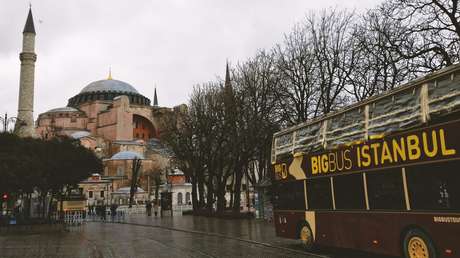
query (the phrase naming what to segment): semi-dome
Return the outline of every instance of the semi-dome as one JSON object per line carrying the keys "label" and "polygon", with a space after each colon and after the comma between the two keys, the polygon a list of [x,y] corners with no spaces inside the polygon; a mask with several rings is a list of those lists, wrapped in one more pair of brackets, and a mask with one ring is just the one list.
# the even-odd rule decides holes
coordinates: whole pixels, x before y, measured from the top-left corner
{"label": "semi-dome", "polygon": [[140,154],[136,152],[130,151],[122,151],[115,154],[111,157],[111,160],[131,160],[135,158],[140,159],[144,159],[143,155]]}
{"label": "semi-dome", "polygon": [[75,139],[79,139],[90,135],[90,132],[86,131],[77,131],[73,133],[72,132],[71,137]]}
{"label": "semi-dome", "polygon": [[79,110],[75,108],[71,107],[62,107],[58,108],[55,108],[47,111],[44,113],[53,113],[70,112],[79,112]]}
{"label": "semi-dome", "polygon": [[125,92],[130,93],[139,94],[137,90],[134,87],[127,83],[122,81],[112,79],[109,79],[105,80],[101,80],[93,82],[89,84],[85,87],[82,89],[80,93],[99,92]]}

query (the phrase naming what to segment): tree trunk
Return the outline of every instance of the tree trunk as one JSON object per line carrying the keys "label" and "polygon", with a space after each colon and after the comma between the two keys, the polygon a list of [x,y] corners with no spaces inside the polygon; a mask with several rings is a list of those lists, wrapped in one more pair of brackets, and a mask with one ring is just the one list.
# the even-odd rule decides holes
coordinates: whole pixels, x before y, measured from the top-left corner
{"label": "tree trunk", "polygon": [[29,219],[31,216],[31,206],[32,202],[31,201],[31,193],[26,194],[27,197],[25,207],[24,205],[25,209],[26,218]]}
{"label": "tree trunk", "polygon": [[42,207],[41,210],[41,218],[45,218],[45,214],[46,206],[45,208],[46,204],[45,206],[46,202],[46,195],[42,195],[41,200]]}
{"label": "tree trunk", "polygon": [[49,202],[48,209],[48,215],[47,217],[50,222],[51,219],[52,210],[53,204],[52,206],[53,200],[54,195],[51,195],[50,204]]}
{"label": "tree trunk", "polygon": [[197,192],[197,184],[196,175],[192,174],[193,176],[191,177],[192,191],[192,206],[194,211],[199,210],[199,206]]}
{"label": "tree trunk", "polygon": [[141,165],[141,160],[136,157],[132,161],[132,169],[131,186],[130,191],[129,208],[131,208],[134,200],[134,196],[137,191],[139,172]]}
{"label": "tree trunk", "polygon": [[249,187],[249,173],[248,168],[245,172],[246,176],[246,202],[247,212],[251,211],[250,210],[250,206],[251,206],[250,202]]}
{"label": "tree trunk", "polygon": [[199,198],[198,203],[198,207],[199,209],[203,209],[205,205],[204,200],[205,202],[205,194],[204,179],[202,173],[200,173],[199,177],[197,174],[198,192],[198,196]]}
{"label": "tree trunk", "polygon": [[211,176],[209,176],[207,184],[207,194],[206,203],[207,209],[210,215],[211,214],[213,213],[214,191],[213,186],[213,177]]}
{"label": "tree trunk", "polygon": [[222,214],[225,210],[225,200],[226,202],[225,195],[225,183],[221,183],[219,187],[218,186],[217,197],[217,212],[218,214]]}
{"label": "tree trunk", "polygon": [[241,194],[241,186],[242,178],[244,174],[241,168],[241,166],[238,166],[236,171],[235,174],[235,180],[234,191],[235,197],[234,195],[233,211],[234,213],[238,213],[240,212]]}
{"label": "tree trunk", "polygon": [[230,186],[230,195],[229,208],[232,209],[233,209],[234,196],[234,192],[235,178],[235,172],[232,176],[232,180]]}

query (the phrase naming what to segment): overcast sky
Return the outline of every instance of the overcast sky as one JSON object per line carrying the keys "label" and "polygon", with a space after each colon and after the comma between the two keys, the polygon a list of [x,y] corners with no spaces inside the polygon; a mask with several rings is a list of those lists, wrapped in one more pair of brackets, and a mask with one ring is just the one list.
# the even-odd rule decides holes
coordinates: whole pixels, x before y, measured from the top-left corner
{"label": "overcast sky", "polygon": [[[107,78],[109,67],[112,67],[113,78],[124,81],[134,86],[142,94],[152,100],[154,84],[157,85],[159,104],[163,106],[173,106],[186,102],[193,86],[224,76],[226,58],[233,64],[253,56],[258,49],[269,48],[282,41],[284,33],[288,33],[296,22],[300,22],[308,12],[330,7],[346,7],[359,12],[376,5],[380,0],[195,0],[137,0],[133,1],[99,0],[37,0],[31,1],[36,31],[36,51],[38,58],[35,71],[35,100],[34,117],[50,109],[67,105],[67,100],[75,95],[90,82]],[[17,114],[20,64],[18,56],[21,50],[22,32],[27,16],[29,1],[17,0],[0,0],[0,113]]]}

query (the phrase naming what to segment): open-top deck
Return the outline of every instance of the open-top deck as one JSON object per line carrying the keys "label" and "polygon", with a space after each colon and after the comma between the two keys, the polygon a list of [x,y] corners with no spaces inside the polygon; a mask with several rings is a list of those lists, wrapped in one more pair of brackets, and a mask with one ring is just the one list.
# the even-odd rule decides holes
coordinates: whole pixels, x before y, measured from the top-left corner
{"label": "open-top deck", "polygon": [[460,64],[456,64],[409,82],[392,90],[352,105],[339,111],[328,114],[285,129],[273,135],[271,159],[274,165],[281,157],[298,153],[312,153],[361,143],[369,140],[381,138],[386,135],[404,131],[428,124],[432,121],[437,120],[460,110]]}

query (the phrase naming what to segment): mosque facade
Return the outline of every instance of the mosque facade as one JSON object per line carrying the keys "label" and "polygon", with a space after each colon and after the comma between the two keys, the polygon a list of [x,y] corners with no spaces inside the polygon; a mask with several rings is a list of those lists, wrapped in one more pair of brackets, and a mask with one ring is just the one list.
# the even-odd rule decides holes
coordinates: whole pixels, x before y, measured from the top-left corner
{"label": "mosque facade", "polygon": [[46,139],[58,136],[66,136],[80,140],[81,144],[92,150],[103,160],[104,168],[101,175],[112,182],[110,192],[115,192],[121,188],[130,186],[131,180],[133,161],[136,158],[141,160],[139,186],[143,191],[150,192],[152,185],[151,183],[155,173],[164,172],[172,166],[170,161],[173,153],[161,143],[161,136],[164,131],[167,123],[174,121],[186,111],[186,105],[177,106],[173,108],[161,107],[158,104],[156,89],[152,106],[150,99],[141,94],[131,85],[125,82],[113,79],[110,73],[107,79],[92,82],[86,86],[77,94],[68,100],[68,105],[64,107],[53,108],[39,115],[36,122],[35,134],[39,137]]}
{"label": "mosque facade", "polygon": [[[88,171],[92,173],[100,173],[103,179],[111,181],[109,192],[115,192],[119,189],[130,186],[134,159],[141,159],[141,164],[139,178],[139,187],[146,191],[150,192],[152,184],[150,179],[157,173],[162,173],[165,179],[168,170],[173,171],[172,161],[173,153],[161,143],[161,136],[171,124],[177,125],[180,118],[187,110],[186,105],[180,105],[172,108],[159,106],[156,88],[154,92],[153,103],[149,98],[137,91],[135,87],[126,82],[114,79],[110,72],[107,79],[94,81],[85,86],[75,95],[69,98],[66,106],[54,108],[38,115],[37,121],[33,122],[34,76],[34,66],[36,58],[34,43],[36,33],[30,9],[23,33],[23,50],[20,56],[21,68],[20,87],[18,109],[18,121],[15,129],[17,134],[24,137],[38,137],[44,139],[50,139],[57,136],[64,136],[71,137],[80,141],[82,145],[94,151],[103,161],[105,171]],[[110,197],[104,194],[105,202]]]}

